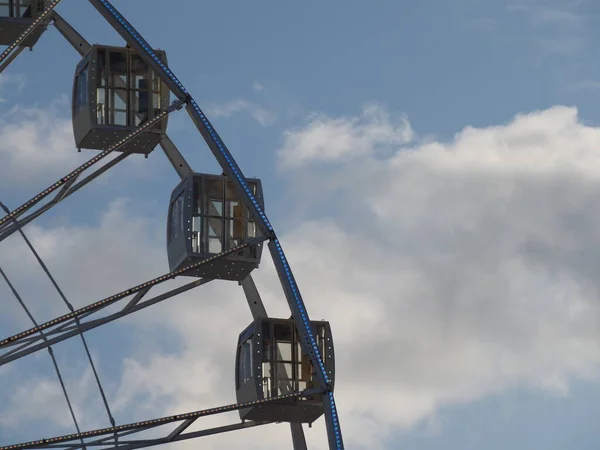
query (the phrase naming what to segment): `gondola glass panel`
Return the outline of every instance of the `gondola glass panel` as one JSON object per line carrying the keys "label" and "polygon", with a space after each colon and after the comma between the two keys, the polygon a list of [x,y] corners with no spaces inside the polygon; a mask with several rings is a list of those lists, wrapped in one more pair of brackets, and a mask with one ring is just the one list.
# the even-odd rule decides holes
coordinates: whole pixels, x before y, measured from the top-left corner
{"label": "gondola glass panel", "polygon": [[[43,12],[48,1],[44,0],[0,0],[0,45],[5,46],[12,45]],[[28,47],[33,47],[47,27],[47,23],[42,23],[27,37],[21,45]]]}
{"label": "gondola glass panel", "polygon": [[[255,221],[246,207],[244,207],[234,191],[233,185],[223,176],[194,173],[179,184],[172,193],[169,214],[167,237],[167,245],[170,271],[176,270],[241,245],[250,239],[257,237]],[[259,265],[262,247],[258,245],[244,248],[235,253],[189,271],[184,275],[241,281]],[[260,180],[248,179],[249,184],[260,204],[264,207]],[[174,229],[182,213],[180,235]]]}
{"label": "gondola glass panel", "polygon": [[[158,115],[169,103],[169,89],[142,59],[130,48],[100,46],[95,45],[79,64],[76,71],[74,87],[73,120],[75,139],[78,148],[104,150],[124,138],[137,128]],[[118,150],[146,154],[150,153],[160,141],[166,130],[167,117],[137,136]],[[166,57],[164,51],[156,50],[157,55],[166,63]],[[86,98],[87,102],[83,108],[80,104],[79,98]]]}

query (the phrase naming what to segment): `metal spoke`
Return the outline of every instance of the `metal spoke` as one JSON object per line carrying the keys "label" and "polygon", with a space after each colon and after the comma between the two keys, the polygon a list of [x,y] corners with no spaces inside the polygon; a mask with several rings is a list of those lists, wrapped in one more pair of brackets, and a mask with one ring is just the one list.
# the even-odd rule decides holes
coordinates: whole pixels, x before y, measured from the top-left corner
{"label": "metal spoke", "polygon": [[[292,400],[321,393],[322,391],[315,389],[299,392],[247,402],[236,403],[223,406],[144,421],[73,434],[60,436],[6,446],[0,447],[0,450],[11,450],[37,448],[68,448],[73,446],[58,446],[55,444],[66,443],[76,440],[95,438],[102,436],[112,435],[116,432],[119,433],[131,431],[134,433],[148,430],[172,423],[184,422],[177,428],[166,435],[164,439],[165,443],[178,440],[181,436],[179,429],[182,431],[188,427],[183,425],[188,423],[188,426],[194,421],[199,418],[234,411],[261,404],[266,404]],[[106,443],[107,441],[102,440],[94,442],[97,444]],[[150,442],[148,439],[140,442]]]}

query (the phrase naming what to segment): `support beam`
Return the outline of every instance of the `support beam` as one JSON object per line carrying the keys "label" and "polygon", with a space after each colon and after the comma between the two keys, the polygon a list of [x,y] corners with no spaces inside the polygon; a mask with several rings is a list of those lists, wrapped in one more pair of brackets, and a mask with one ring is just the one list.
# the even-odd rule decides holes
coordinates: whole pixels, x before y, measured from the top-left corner
{"label": "support beam", "polygon": [[151,287],[146,287],[148,288],[143,289],[136,294],[127,305],[123,308],[122,312],[126,313],[130,312],[141,300],[146,294],[150,291]]}
{"label": "support beam", "polygon": [[301,423],[292,423],[290,424],[293,443],[293,450],[307,450],[307,446],[306,444],[304,432]]}
{"label": "support beam", "polygon": [[91,46],[70,24],[55,11],[51,12],[50,17],[55,27],[79,54],[83,56],[89,52]]}
{"label": "support beam", "polygon": [[[188,270],[208,264],[253,245],[256,245],[264,241],[267,237],[259,237],[225,251],[156,278],[89,305],[17,334],[0,341],[0,349],[19,345],[23,338],[28,338],[43,331],[50,335],[52,331],[45,332],[57,326],[62,326],[65,322],[69,323],[84,316],[88,316],[93,311],[102,309],[134,294],[172,279],[183,274]],[[168,297],[163,297],[169,294],[174,295],[203,282],[210,279],[200,279],[143,303],[135,306],[125,313],[128,314]],[[90,321],[68,332],[68,338],[104,323],[100,318],[98,321]],[[0,359],[0,365],[17,358],[12,350],[10,355]],[[36,351],[44,347],[39,344],[34,347]],[[54,344],[54,340],[49,340],[50,344]],[[124,313],[120,311],[121,315],[115,318],[121,317]],[[64,337],[59,340],[67,339]]]}
{"label": "support beam", "polygon": [[[232,404],[144,421],[61,436],[0,447],[0,450],[49,449],[57,449],[74,450],[82,447],[82,443],[74,443],[83,439],[84,445],[97,447],[106,446],[115,447],[116,443],[114,439],[115,433],[119,441],[118,450],[139,448],[172,442],[260,425],[264,425],[271,422],[259,422],[249,421],[227,426],[187,433],[178,432],[199,418],[235,411],[259,404],[279,403],[322,393],[320,390],[312,389],[255,401]],[[161,438],[126,441],[120,439],[125,436],[175,423],[181,423],[178,427]]]}
{"label": "support beam", "polygon": [[19,46],[16,50],[11,53],[0,65],[0,74],[21,54],[26,47],[24,46]]}
{"label": "support beam", "polygon": [[171,442],[176,438],[194,423],[197,419],[198,418],[190,418],[192,419],[188,419],[182,423],[166,437],[167,442]]}
{"label": "support beam", "polygon": [[178,149],[169,137],[165,134],[161,140],[160,145],[163,150],[169,161],[177,172],[181,179],[185,178],[193,171],[189,165]]}
{"label": "support beam", "polygon": [[263,317],[267,318],[267,313],[259,293],[251,275],[248,275],[244,280],[239,283],[243,287],[244,293],[248,303],[251,312],[254,320],[255,319]]}
{"label": "support beam", "polygon": [[[131,154],[129,153],[122,153],[74,185],[73,183],[77,180],[79,175],[72,178],[64,184],[51,201],[40,207],[32,213],[22,218],[18,222],[20,227],[23,227],[36,218],[53,207],[61,201],[65,199],[126,158]],[[14,223],[15,219],[4,224],[4,226],[0,226],[0,242],[1,242],[18,230]],[[28,208],[22,212],[27,212]]]}
{"label": "support beam", "polygon": [[[43,335],[17,339],[3,345],[0,348],[11,348],[17,345],[21,345],[17,349],[13,349],[0,354],[0,366],[28,355],[93,329],[141,310],[204,284],[210,281],[209,279],[199,279],[187,284],[146,300],[144,302],[138,303],[143,296],[150,288],[139,291],[129,303],[119,311],[103,317],[91,320],[81,321],[83,314],[75,317],[65,324],[62,325],[57,328],[46,331]],[[75,319],[80,319],[79,325],[76,324]],[[86,318],[94,314],[85,314]]]}

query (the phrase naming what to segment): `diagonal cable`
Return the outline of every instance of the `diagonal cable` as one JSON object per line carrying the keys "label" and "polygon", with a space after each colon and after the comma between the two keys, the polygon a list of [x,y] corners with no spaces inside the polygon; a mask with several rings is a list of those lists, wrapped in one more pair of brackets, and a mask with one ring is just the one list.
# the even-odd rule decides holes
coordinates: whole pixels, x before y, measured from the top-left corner
{"label": "diagonal cable", "polygon": [[[16,228],[42,268],[71,313],[74,312],[74,308],[70,302],[67,299],[64,293],[37,252],[17,221],[13,219]],[[114,428],[116,425],[115,421],[110,409],[104,390],[100,381],[99,376],[92,358],[85,338],[83,332],[79,332],[87,356],[100,392],[101,396],[111,424]],[[4,210],[7,215],[11,211],[0,201],[0,207]],[[77,329],[81,330],[79,318],[76,315],[75,320]],[[33,317],[30,317],[33,322]]]}
{"label": "diagonal cable", "polygon": [[[52,361],[70,412],[73,421],[78,434],[81,433],[67,390],[51,346],[48,346],[48,351]],[[22,307],[36,328],[38,326],[36,321],[31,313],[16,290],[14,286],[10,281],[2,268],[0,266],[0,275],[2,276],[13,293],[18,302]],[[47,340],[46,336],[42,333],[40,333],[45,342]],[[85,450],[86,446],[82,437],[81,442]]]}

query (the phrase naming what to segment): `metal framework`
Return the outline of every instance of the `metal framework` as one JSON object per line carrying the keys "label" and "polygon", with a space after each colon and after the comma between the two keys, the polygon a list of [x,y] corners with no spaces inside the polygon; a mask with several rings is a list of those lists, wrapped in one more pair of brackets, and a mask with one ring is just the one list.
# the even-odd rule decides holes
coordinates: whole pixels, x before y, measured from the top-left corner
{"label": "metal framework", "polygon": [[[319,394],[323,395],[324,414],[330,450],[342,450],[344,446],[331,384],[313,332],[305,305],[280,242],[271,224],[254,195],[243,173],[218,133],[191,95],[167,65],[157,55],[149,44],[108,0],[88,0],[102,16],[162,81],[176,97],[175,101],[158,115],[59,180],[26,202],[0,218],[0,242],[11,235],[129,156],[131,152],[125,151],[95,170],[91,170],[95,165],[174,111],[185,108],[245,207],[254,215],[262,236],[194,264],[199,266],[227,256],[247,247],[266,241],[300,338],[300,344],[315,370],[316,386],[301,392],[249,402],[229,405],[134,423],[1,447],[0,450],[33,449],[41,448],[73,450],[86,447],[115,448],[123,450],[135,449],[262,425],[269,423],[246,421],[226,426],[185,433],[186,429],[200,417],[246,408],[258,404],[297,398],[304,398]],[[166,274],[4,339],[0,340],[0,366],[60,342],[209,282],[208,278],[202,278],[151,298],[145,298],[153,287],[173,279],[191,267]],[[37,29],[44,29],[51,24],[57,29],[80,55],[86,55],[91,45],[54,10],[61,0],[45,1],[45,7],[22,34],[0,54],[0,74],[23,51],[26,39]],[[191,168],[173,142],[165,134],[159,144],[181,179],[191,173]],[[252,277],[248,276],[241,284],[254,319],[268,316]],[[303,450],[307,448],[301,423],[291,423],[292,444],[295,450]],[[178,425],[162,437],[149,439],[139,435],[149,430],[169,424]],[[123,307],[116,312],[102,315],[103,309],[123,300]],[[47,199],[54,192],[54,198]]]}

